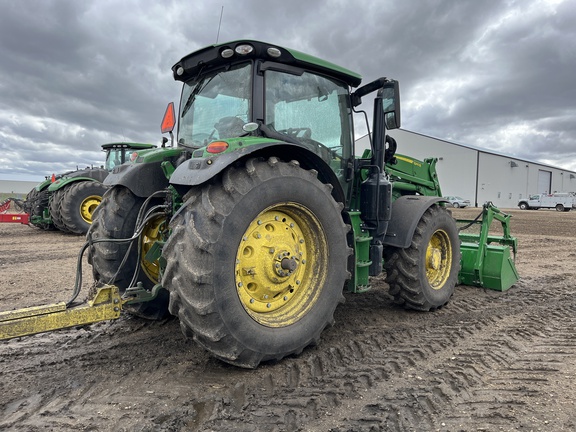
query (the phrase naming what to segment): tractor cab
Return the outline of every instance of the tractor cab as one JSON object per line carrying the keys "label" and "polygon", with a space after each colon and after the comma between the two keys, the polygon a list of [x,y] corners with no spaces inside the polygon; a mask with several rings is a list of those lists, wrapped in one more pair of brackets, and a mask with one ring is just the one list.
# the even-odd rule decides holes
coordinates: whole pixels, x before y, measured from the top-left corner
{"label": "tractor cab", "polygon": [[[176,171],[171,178],[171,184],[191,186],[206,179],[199,173],[189,173],[197,167],[201,169],[210,161],[212,175],[217,167],[225,168],[236,158],[274,153],[287,158],[291,155],[302,163],[320,171],[320,177],[338,186],[336,194],[344,199],[351,189],[352,177],[354,131],[352,117],[353,106],[359,103],[362,95],[385,86],[389,81],[381,80],[375,85],[362,86],[363,92],[351,96],[349,88],[359,86],[361,78],[358,74],[309,55],[257,41],[240,41],[216,46],[211,46],[186,56],[172,68],[175,79],[184,82],[178,116],[168,110],[167,117],[178,121],[177,144],[191,151],[192,161]],[[400,108],[390,97],[385,105]]]}
{"label": "tractor cab", "polygon": [[152,144],[119,142],[117,143],[109,143],[102,145],[102,151],[106,152],[105,165],[105,169],[110,173],[115,167],[135,158],[133,154],[137,155],[136,151],[154,148],[157,147]]}

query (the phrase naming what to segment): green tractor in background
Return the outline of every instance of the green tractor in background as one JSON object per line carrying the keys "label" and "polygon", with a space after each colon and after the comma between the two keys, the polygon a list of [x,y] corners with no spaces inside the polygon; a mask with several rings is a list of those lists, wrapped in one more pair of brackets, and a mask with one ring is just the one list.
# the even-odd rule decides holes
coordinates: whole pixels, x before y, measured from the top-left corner
{"label": "green tractor in background", "polygon": [[[184,83],[179,110],[169,103],[161,130],[171,135],[161,148],[140,151],[135,159],[115,167],[103,183],[109,188],[94,213],[89,238],[89,259],[96,281],[117,286],[127,298],[135,295],[140,300],[127,302],[133,314],[156,319],[171,313],[179,318],[183,331],[219,359],[238,366],[252,368],[264,361],[281,359],[318,342],[321,332],[333,323],[336,306],[344,301],[343,291],[360,292],[370,289],[370,278],[384,272],[394,301],[406,308],[424,311],[439,309],[450,300],[458,280],[461,256],[458,228],[442,198],[433,159],[422,161],[396,154],[396,143],[386,132],[400,126],[400,101],[397,81],[383,77],[360,87],[361,76],[344,68],[300,52],[257,41],[245,40],[209,46],[186,56],[172,68],[175,79]],[[355,157],[353,113],[367,94],[374,93],[371,150],[361,157]],[[172,131],[178,122],[176,145]]]}
{"label": "green tractor in background", "polygon": [[17,205],[30,215],[29,223],[39,228],[47,230],[60,230],[64,232],[79,235],[85,235],[90,227],[94,210],[100,203],[107,188],[102,183],[116,165],[121,164],[130,159],[131,154],[140,150],[154,148],[153,144],[131,143],[120,142],[101,145],[102,149],[106,154],[105,165],[101,167],[89,167],[60,174],[53,174],[30,191],[24,201],[16,200]]}

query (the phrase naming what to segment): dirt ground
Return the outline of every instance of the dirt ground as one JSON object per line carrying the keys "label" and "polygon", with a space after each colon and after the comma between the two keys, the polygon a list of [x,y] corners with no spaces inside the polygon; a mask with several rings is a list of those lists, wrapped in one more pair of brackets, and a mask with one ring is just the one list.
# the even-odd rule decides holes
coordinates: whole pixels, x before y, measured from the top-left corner
{"label": "dirt ground", "polygon": [[[325,331],[319,345],[278,363],[264,364],[255,370],[240,370],[213,359],[202,349],[184,338],[175,318],[153,323],[126,314],[114,321],[0,342],[0,430],[33,431],[333,431],[576,431],[576,212],[512,210],[512,232],[520,240],[516,264],[522,279],[506,293],[460,285],[449,305],[434,313],[407,312],[393,305],[382,278],[374,281],[371,292],[346,295],[346,303],[337,308],[335,326]],[[15,224],[0,224],[0,311],[66,300],[71,296],[81,238]],[[454,209],[456,218],[472,218],[480,209]],[[84,294],[91,283],[90,266],[84,264]]]}

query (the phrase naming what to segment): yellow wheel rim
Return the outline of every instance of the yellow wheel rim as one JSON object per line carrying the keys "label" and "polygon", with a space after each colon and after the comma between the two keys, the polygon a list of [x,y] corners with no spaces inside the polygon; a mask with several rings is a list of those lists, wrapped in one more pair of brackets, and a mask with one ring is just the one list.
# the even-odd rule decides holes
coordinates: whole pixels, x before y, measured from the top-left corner
{"label": "yellow wheel rim", "polygon": [[151,249],[155,242],[164,240],[164,233],[166,225],[166,218],[160,215],[154,218],[147,223],[140,237],[142,255],[141,253],[141,267],[149,279],[154,283],[158,283],[160,275],[160,268],[158,260],[151,262],[144,258]]}
{"label": "yellow wheel rim", "polygon": [[452,248],[449,236],[444,230],[437,230],[432,236],[426,250],[426,273],[427,279],[431,287],[436,290],[441,289],[449,278],[451,269],[452,257]]}
{"label": "yellow wheel rim", "polygon": [[288,203],[267,208],[253,220],[241,238],[236,257],[235,274],[235,281],[239,298],[245,310],[256,322],[269,327],[284,327],[296,322],[308,313],[318,299],[326,278],[328,259],[327,243],[321,224],[314,214],[304,206],[294,203]]}
{"label": "yellow wheel rim", "polygon": [[84,199],[81,204],[80,209],[80,215],[84,221],[90,224],[92,223],[92,215],[97,206],[101,203],[102,197],[97,195],[93,195]]}

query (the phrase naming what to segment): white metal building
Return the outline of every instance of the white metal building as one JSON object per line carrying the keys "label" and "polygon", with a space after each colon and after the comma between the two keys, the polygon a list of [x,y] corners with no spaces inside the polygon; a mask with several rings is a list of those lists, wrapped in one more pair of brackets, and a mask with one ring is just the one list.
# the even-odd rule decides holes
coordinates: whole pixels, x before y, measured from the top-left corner
{"label": "white metal building", "polygon": [[[398,146],[397,152],[422,160],[429,157],[438,157],[437,170],[443,196],[454,195],[470,200],[473,205],[480,206],[486,201],[490,201],[500,208],[515,208],[520,199],[536,193],[569,192],[576,192],[576,172],[571,171],[527,160],[517,158],[504,154],[463,144],[456,143],[401,129],[390,131],[390,135],[396,139]],[[356,141],[356,154],[361,155],[363,150],[370,147],[368,137],[365,136]]]}

